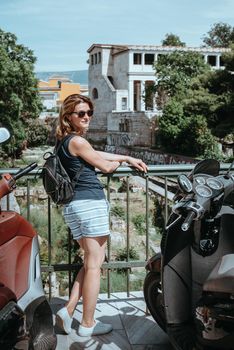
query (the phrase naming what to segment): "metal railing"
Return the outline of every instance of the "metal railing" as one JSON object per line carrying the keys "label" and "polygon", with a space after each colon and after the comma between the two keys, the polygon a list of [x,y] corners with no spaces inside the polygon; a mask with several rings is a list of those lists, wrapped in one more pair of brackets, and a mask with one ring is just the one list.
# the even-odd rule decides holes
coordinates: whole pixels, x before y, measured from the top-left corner
{"label": "metal railing", "polygon": [[[170,178],[175,177],[182,173],[188,173],[194,168],[194,164],[179,164],[174,165],[163,165],[149,166],[148,173],[144,174],[137,172],[129,167],[120,167],[112,174],[104,174],[98,172],[99,176],[106,177],[106,188],[107,198],[111,204],[112,200],[111,189],[111,182],[113,178],[125,178],[126,184],[126,261],[119,261],[111,260],[111,240],[108,241],[107,254],[108,261],[103,263],[102,268],[107,271],[107,291],[108,297],[110,297],[111,289],[110,276],[112,269],[126,269],[126,292],[128,297],[130,293],[130,269],[136,267],[144,267],[149,257],[149,194],[156,190],[152,188],[151,181],[151,177],[155,176],[164,178],[164,187],[158,186],[159,195],[164,197],[165,210],[164,215],[166,222],[168,218],[168,205],[171,198],[169,198],[168,182]],[[144,188],[145,198],[145,208],[142,209],[145,211],[145,257],[143,260],[130,260],[130,212],[131,204],[130,181],[131,177],[137,177],[137,180],[140,181],[140,186]],[[51,210],[53,205],[49,197],[47,201],[48,229],[48,264],[41,267],[42,272],[48,272],[49,288],[49,299],[51,296],[51,275],[53,272],[68,271],[69,287],[69,291],[71,290],[72,282],[72,271],[79,269],[82,264],[71,263],[71,244],[72,238],[68,229],[68,262],[55,264],[52,263],[52,245],[53,247],[52,221]],[[27,177],[27,186],[26,203],[27,209],[26,216],[28,221],[30,221],[30,211],[31,205],[30,198],[31,178],[40,175],[40,170],[33,170]],[[15,174],[20,169],[1,169],[0,174],[7,173]],[[228,169],[230,164],[221,164],[221,170],[224,171]],[[9,202],[7,199],[7,206],[9,206]]]}

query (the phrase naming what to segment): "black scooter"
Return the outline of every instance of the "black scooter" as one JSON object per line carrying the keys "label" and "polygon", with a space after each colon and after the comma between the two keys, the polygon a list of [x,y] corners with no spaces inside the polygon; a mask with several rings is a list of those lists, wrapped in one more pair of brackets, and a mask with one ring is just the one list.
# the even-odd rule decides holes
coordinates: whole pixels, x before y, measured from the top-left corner
{"label": "black scooter", "polygon": [[178,176],[178,190],[175,196],[175,203],[161,241],[161,252],[150,259],[146,264],[147,273],[144,284],[144,295],[147,306],[153,317],[162,329],[168,334],[170,341],[174,348],[178,350],[207,349],[234,349],[234,176],[231,172],[232,165],[225,174],[220,174],[220,164],[215,160],[205,160],[198,163],[189,176],[182,174]]}

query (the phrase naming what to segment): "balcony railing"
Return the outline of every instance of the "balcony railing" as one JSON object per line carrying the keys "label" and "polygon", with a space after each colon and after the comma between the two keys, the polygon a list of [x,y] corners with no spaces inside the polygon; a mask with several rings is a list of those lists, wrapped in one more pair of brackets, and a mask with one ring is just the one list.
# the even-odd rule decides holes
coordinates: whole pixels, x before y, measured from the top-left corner
{"label": "balcony railing", "polygon": [[[163,165],[149,166],[148,174],[141,174],[128,167],[120,167],[112,174],[107,174],[97,173],[101,176],[106,178],[106,190],[107,198],[111,205],[112,201],[111,184],[114,178],[124,178],[126,185],[126,194],[125,198],[126,212],[126,257],[125,261],[116,261],[111,259],[111,239],[107,248],[107,262],[103,263],[102,268],[106,270],[107,278],[107,293],[109,298],[111,292],[116,292],[111,289],[111,282],[110,274],[113,269],[126,269],[126,287],[127,297],[130,293],[130,274],[131,268],[135,268],[144,267],[149,257],[150,250],[149,243],[149,206],[150,194],[154,191],[156,196],[164,197],[164,203],[165,213],[164,211],[165,222],[167,221],[169,213],[169,203],[173,197],[168,184],[172,178],[176,178],[180,173],[189,173],[195,166],[191,164]],[[134,260],[130,260],[130,248],[131,244],[130,231],[130,222],[131,200],[130,181],[131,177],[135,177],[135,181],[140,183],[140,187],[142,187],[145,194],[144,198],[145,202],[142,210],[145,214],[145,234],[143,237],[145,245],[144,259]],[[71,244],[72,240],[70,233],[68,233],[68,263],[52,263],[52,249],[53,245],[52,222],[52,216],[51,211],[53,204],[49,197],[47,200],[48,232],[48,264],[41,267],[42,271],[48,273],[49,299],[51,296],[51,275],[53,272],[68,271],[69,289],[71,291],[72,279],[72,271],[79,269],[82,264],[72,264]],[[30,191],[33,185],[31,179],[40,175],[40,171],[34,169],[27,177],[26,205],[27,207],[26,218],[30,221],[31,200]],[[19,169],[1,169],[0,174],[7,173],[15,174]],[[156,177],[160,177],[162,185],[158,184],[153,184],[152,181]],[[221,171],[228,170],[229,164],[221,164]],[[6,204],[9,208],[9,199]]]}

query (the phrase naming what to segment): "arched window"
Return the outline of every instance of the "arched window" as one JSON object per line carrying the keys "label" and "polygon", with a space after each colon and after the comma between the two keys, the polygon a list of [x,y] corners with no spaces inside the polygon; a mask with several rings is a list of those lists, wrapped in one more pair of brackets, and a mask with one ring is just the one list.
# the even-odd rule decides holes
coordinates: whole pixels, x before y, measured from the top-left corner
{"label": "arched window", "polygon": [[95,87],[92,91],[92,95],[93,99],[98,99],[98,91]]}

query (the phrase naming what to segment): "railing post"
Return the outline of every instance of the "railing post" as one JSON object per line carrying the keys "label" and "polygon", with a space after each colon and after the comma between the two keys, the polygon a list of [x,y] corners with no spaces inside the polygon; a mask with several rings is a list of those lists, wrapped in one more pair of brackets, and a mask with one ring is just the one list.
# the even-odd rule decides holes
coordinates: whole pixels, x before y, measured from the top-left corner
{"label": "railing post", "polygon": [[[127,195],[126,193],[127,198],[125,199],[127,199],[126,203],[127,207],[127,241],[126,240],[127,248],[127,252],[126,261],[129,262],[129,248],[130,242],[129,238],[130,230],[130,217],[129,212],[130,214],[129,207],[130,209],[129,202],[130,204],[129,186],[129,173],[127,176]],[[128,298],[130,294],[130,281],[129,268],[127,268],[127,294]]]}
{"label": "railing post", "polygon": [[52,229],[51,224],[51,201],[49,196],[48,198],[48,262],[49,270],[48,274],[49,282],[49,300],[51,300],[51,250],[52,244],[51,233]]}
{"label": "railing post", "polygon": [[[107,270],[107,290],[108,298],[110,298],[111,290],[111,270],[109,267]],[[109,236],[107,243],[107,254],[108,262],[110,261],[111,253],[111,241]],[[110,201],[110,176],[107,176],[107,199],[109,203]],[[110,225],[110,212],[109,214],[109,227]]]}
{"label": "railing post", "polygon": [[169,178],[165,177],[165,227],[166,225],[166,224],[168,220],[168,179]]}
{"label": "railing post", "polygon": [[149,179],[147,174],[146,176],[146,261],[148,260],[149,256]]}
{"label": "railing post", "polygon": [[72,237],[71,236],[71,231],[69,227],[68,229],[68,262],[69,266],[68,275],[69,293],[69,297],[70,296],[72,288],[71,275],[71,245],[72,247],[71,242]]}

